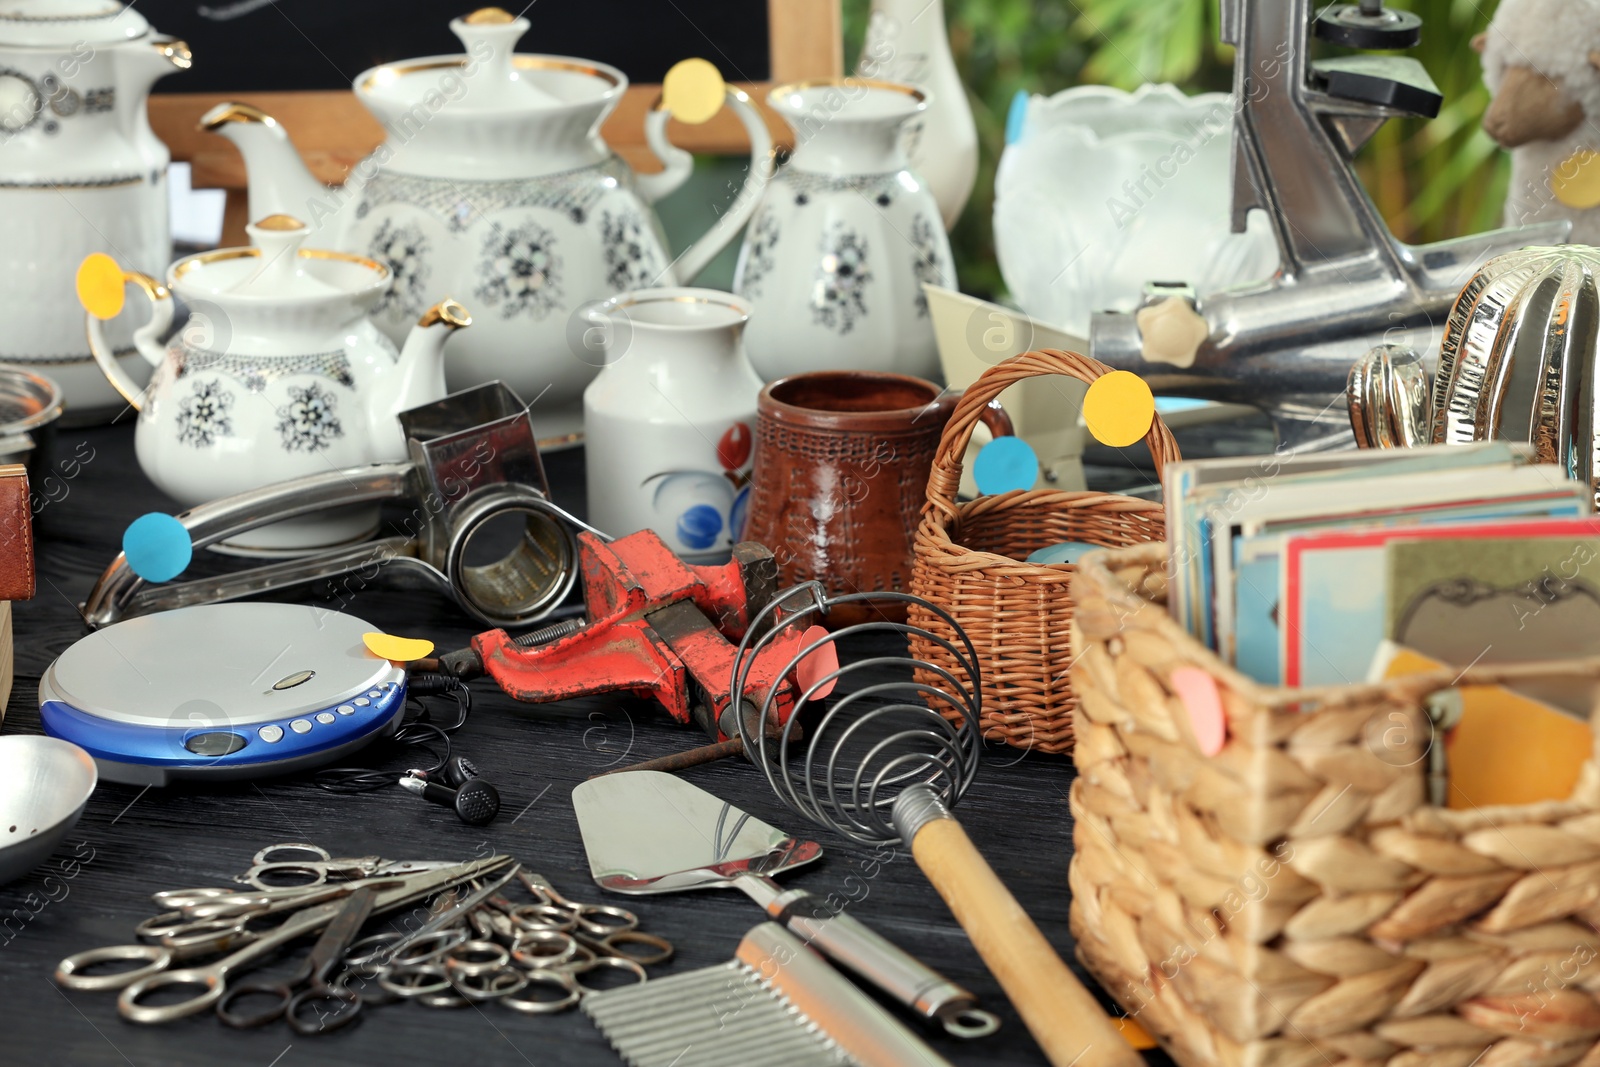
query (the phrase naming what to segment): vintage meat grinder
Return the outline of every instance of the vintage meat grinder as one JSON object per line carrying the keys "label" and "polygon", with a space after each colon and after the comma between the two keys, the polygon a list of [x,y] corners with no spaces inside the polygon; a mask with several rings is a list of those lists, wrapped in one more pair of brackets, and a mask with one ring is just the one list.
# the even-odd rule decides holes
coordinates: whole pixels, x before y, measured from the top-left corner
{"label": "vintage meat grinder", "polygon": [[1200,295],[1179,281],[1149,283],[1137,312],[1095,314],[1091,327],[1091,353],[1102,362],[1140,374],[1159,393],[1252,404],[1272,417],[1282,449],[1350,447],[1352,438],[1344,397],[1350,365],[1376,344],[1389,343],[1436,352],[1451,304],[1477,268],[1488,258],[1524,246],[1563,243],[1570,224],[1559,222],[1489,232],[1423,246],[1408,246],[1393,237],[1353,170],[1352,157],[1389,117],[1436,115],[1442,98],[1418,60],[1390,54],[1311,59],[1312,39],[1346,49],[1404,50],[1418,41],[1422,24],[1416,15],[1384,8],[1380,0],[1328,6],[1305,0],[1222,0],[1222,39],[1237,48],[1234,82],[1233,230],[1242,233],[1249,210],[1266,211],[1277,237],[1281,269],[1264,284]]}

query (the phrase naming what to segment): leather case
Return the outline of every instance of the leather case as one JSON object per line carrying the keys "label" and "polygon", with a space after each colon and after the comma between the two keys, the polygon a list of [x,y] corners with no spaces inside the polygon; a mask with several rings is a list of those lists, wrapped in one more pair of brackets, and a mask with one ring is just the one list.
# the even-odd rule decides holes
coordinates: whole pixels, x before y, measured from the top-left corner
{"label": "leather case", "polygon": [[31,599],[35,593],[36,579],[34,561],[29,484],[25,466],[18,464],[0,465],[0,601]]}

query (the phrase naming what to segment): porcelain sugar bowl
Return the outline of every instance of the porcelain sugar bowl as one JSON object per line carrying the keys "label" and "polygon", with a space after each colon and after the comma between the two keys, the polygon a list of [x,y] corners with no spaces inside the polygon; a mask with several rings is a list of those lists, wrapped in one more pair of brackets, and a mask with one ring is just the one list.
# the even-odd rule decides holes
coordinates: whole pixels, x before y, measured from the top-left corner
{"label": "porcelain sugar bowl", "polygon": [[[342,187],[326,189],[309,174],[280,125],[258,110],[241,104],[218,104],[201,122],[239,147],[249,172],[252,217],[284,211],[307,220],[317,244],[370,257],[392,267],[395,284],[375,308],[375,321],[397,341],[436,290],[456,292],[476,310],[476,327],[451,344],[448,378],[453,390],[500,379],[531,401],[530,415],[541,439],[573,434],[581,427],[581,393],[597,371],[573,341],[585,329],[580,312],[624,290],[686,283],[735,236],[755,205],[755,196],[736,196],[702,238],[676,257],[669,253],[650,205],[683,184],[693,170],[692,156],[667,142],[668,112],[658,107],[645,117],[646,142],[666,166],[657,174],[636,175],[600,138],[599,126],[623,98],[629,82],[619,69],[588,60],[515,52],[530,21],[490,7],[450,22],[464,52],[385,64],[356,77],[356,97],[388,130],[387,142],[353,168]],[[751,138],[750,184],[769,173],[771,140],[763,121],[742,92],[725,87],[721,98],[735,110]]]}
{"label": "porcelain sugar bowl", "polygon": [[903,127],[926,109],[925,93],[914,87],[887,82],[847,78],[775,88],[767,101],[794,129],[795,152],[767,186],[746,233],[736,269],[734,289],[754,309],[745,340],[753,366],[768,381],[795,373],[842,369],[893,372],[924,378],[938,377],[939,361],[923,283],[955,288],[953,261],[936,199],[908,166],[901,136]]}
{"label": "porcelain sugar bowl", "polygon": [[[148,478],[184,507],[299,476],[368,463],[405,460],[406,444],[397,413],[446,395],[442,347],[453,329],[471,324],[465,309],[448,299],[424,312],[400,352],[367,316],[390,289],[391,272],[377,261],[302,246],[308,227],[293,217],[278,214],[248,227],[256,247],[223,249],[182,258],[170,267],[166,286],[145,275],[123,271],[106,256],[90,256],[78,272],[79,296],[88,310],[87,331],[93,355],[118,391],[139,411],[135,438],[137,457]],[[283,522],[248,533],[249,544],[226,543],[224,550],[263,554],[292,554],[361,539],[377,528],[376,506],[361,506]],[[138,351],[157,369],[143,390],[115,362],[102,323],[119,312],[126,281],[134,283],[151,301],[152,319],[133,335]],[[174,318],[174,295],[189,309],[188,321],[164,346],[161,342]]]}

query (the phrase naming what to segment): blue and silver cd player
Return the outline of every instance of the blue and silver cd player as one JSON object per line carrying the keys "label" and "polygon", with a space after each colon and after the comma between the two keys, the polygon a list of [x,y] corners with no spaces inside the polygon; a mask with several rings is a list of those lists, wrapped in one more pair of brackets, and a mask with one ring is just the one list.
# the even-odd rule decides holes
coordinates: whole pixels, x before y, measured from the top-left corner
{"label": "blue and silver cd player", "polygon": [[405,670],[370,653],[362,637],[374,628],[352,616],[317,607],[266,603],[226,603],[188,607],[117,623],[79,640],[47,669],[39,686],[41,720],[46,734],[78,744],[93,756],[105,780],[159,786],[182,780],[222,780],[278,774],[324,763],[394,731],[405,711]]}

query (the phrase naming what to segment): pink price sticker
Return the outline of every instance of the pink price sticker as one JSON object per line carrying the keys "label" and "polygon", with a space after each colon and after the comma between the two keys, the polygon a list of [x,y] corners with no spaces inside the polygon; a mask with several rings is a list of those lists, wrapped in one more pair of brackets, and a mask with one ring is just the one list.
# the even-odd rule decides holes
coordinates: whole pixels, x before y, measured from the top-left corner
{"label": "pink price sticker", "polygon": [[1169,681],[1188,714],[1192,730],[1202,754],[1214,757],[1224,746],[1227,734],[1226,719],[1219,691],[1215,681],[1206,671],[1192,667],[1179,667],[1172,671]]}
{"label": "pink price sticker", "polygon": [[[802,659],[795,669],[796,680],[800,696],[805,696],[813,684],[840,668],[834,643],[830,640]],[[801,639],[801,647],[806,647],[815,642],[830,637],[829,630],[819,625],[813,625],[804,632]],[[810,693],[808,699],[820,700],[830,695],[836,684],[836,679],[828,682],[815,693]]]}

